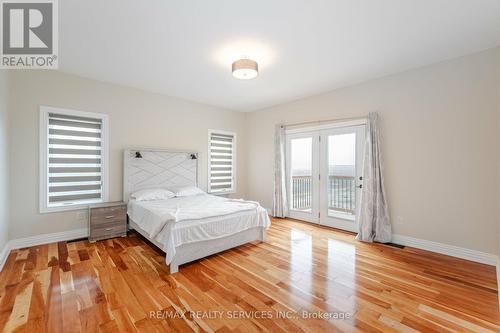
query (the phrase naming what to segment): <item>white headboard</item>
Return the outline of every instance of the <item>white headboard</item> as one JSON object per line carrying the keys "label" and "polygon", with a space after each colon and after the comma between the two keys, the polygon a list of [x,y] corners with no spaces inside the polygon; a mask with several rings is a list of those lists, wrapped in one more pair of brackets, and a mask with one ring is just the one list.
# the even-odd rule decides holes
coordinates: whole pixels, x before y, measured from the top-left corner
{"label": "white headboard", "polygon": [[128,202],[131,193],[142,189],[156,187],[167,188],[177,186],[197,186],[198,180],[198,152],[164,150],[158,149],[144,149],[136,148],[134,149],[126,149],[124,152],[124,172],[123,201]]}

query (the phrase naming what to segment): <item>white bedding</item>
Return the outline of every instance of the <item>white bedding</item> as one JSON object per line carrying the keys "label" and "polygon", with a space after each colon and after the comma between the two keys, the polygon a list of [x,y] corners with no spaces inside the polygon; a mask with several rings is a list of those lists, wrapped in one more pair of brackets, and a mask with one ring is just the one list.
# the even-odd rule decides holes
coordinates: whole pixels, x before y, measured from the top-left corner
{"label": "white bedding", "polygon": [[206,194],[184,197],[178,197],[165,200],[147,201],[129,201],[128,208],[128,215],[141,229],[147,233],[148,237],[163,245],[163,249],[167,254],[166,259],[168,265],[175,256],[176,247],[188,243],[215,239],[235,234],[242,231],[257,227],[266,228],[270,227],[270,221],[266,210],[255,202],[229,199]]}

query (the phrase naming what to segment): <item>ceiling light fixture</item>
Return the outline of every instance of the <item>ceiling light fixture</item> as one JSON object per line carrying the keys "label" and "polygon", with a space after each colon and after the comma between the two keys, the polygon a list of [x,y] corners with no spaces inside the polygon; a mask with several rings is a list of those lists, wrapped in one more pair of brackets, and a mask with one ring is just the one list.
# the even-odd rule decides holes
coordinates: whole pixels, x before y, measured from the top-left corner
{"label": "ceiling light fixture", "polygon": [[258,76],[258,63],[250,59],[240,59],[232,63],[232,73],[234,77],[238,79],[245,80],[252,79]]}

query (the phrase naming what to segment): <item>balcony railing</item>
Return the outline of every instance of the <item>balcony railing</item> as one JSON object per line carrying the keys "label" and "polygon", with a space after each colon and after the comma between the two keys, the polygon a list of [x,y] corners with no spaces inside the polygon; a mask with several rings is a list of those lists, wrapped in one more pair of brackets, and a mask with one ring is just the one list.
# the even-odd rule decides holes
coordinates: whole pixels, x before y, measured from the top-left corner
{"label": "balcony railing", "polygon": [[354,214],[355,210],[356,200],[356,186],[355,177],[345,176],[329,176],[328,183],[328,197],[329,209],[346,213],[350,214]]}
{"label": "balcony railing", "polygon": [[296,210],[306,210],[311,209],[312,201],[312,176],[292,176],[292,208]]}
{"label": "balcony railing", "polygon": [[[356,207],[356,186],[355,177],[345,176],[336,176],[330,175],[328,178],[327,190],[328,196],[328,209],[350,214],[354,214]],[[292,209],[297,210],[307,210],[311,209],[312,203],[312,176],[292,176]]]}

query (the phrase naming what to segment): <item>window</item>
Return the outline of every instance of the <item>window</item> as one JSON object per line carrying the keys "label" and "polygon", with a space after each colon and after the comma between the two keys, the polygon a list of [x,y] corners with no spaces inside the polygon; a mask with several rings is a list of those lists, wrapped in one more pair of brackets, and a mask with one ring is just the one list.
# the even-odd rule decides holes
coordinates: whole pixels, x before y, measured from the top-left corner
{"label": "window", "polygon": [[232,193],[236,191],[235,184],[235,159],[236,155],[235,151],[236,147],[236,133],[221,131],[209,130],[209,146],[208,173],[209,177],[208,186],[208,192],[216,194]]}
{"label": "window", "polygon": [[40,212],[46,212],[84,208],[87,204],[92,203],[107,201],[107,157],[108,153],[107,144],[108,123],[107,115],[40,106]]}

